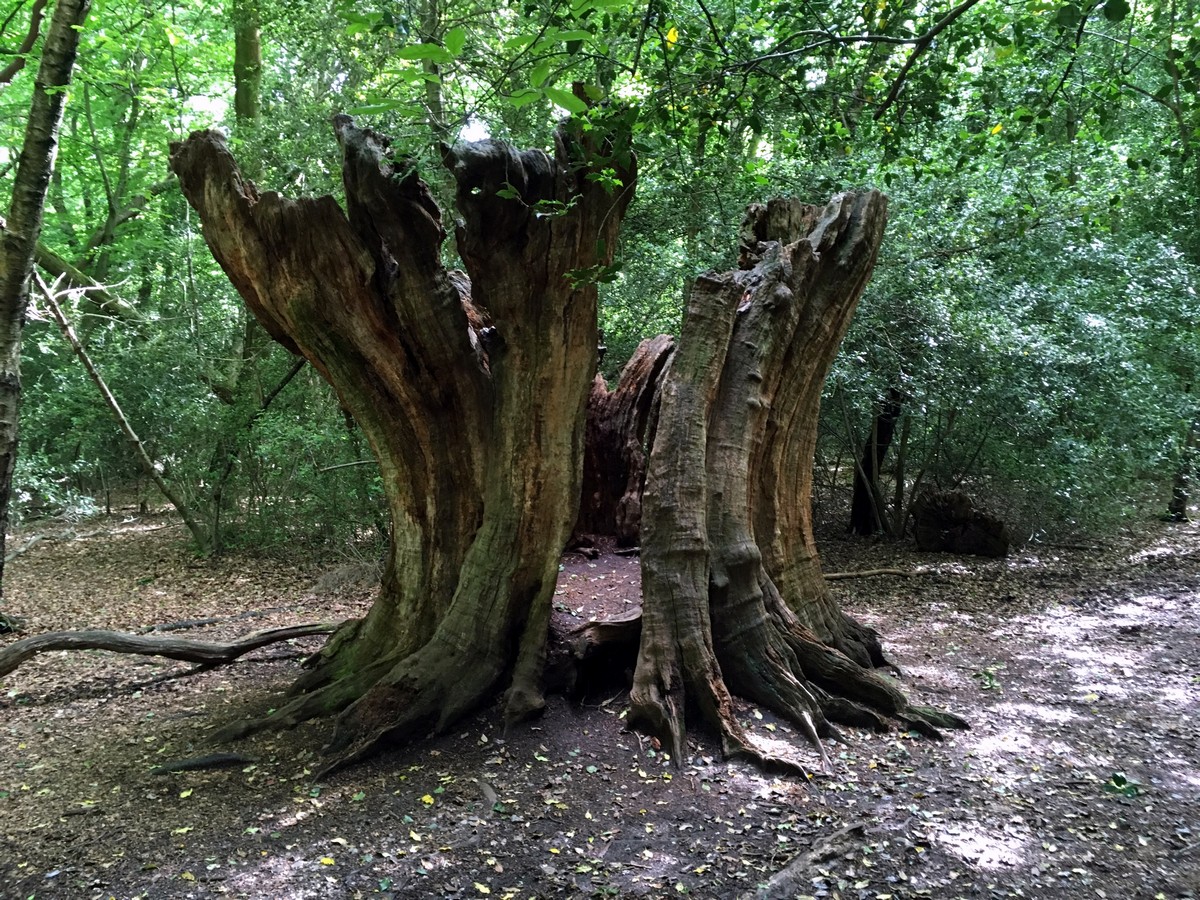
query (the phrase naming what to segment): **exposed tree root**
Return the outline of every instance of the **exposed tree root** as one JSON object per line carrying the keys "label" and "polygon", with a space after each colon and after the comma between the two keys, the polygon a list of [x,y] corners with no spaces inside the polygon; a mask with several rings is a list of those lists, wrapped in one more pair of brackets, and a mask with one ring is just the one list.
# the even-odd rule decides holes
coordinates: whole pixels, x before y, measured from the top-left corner
{"label": "exposed tree root", "polygon": [[325,683],[311,692],[297,696],[268,716],[233,722],[213,735],[214,744],[238,740],[262,731],[288,729],[307,720],[337,714],[333,733],[325,749],[329,759],[316,775],[319,780],[368,756],[382,746],[442,732],[473,710],[485,699],[492,696],[504,670],[495,655],[462,653],[437,635],[428,644],[407,657],[382,659],[359,669],[351,666],[346,674]]}
{"label": "exposed tree root", "polygon": [[[676,765],[682,765],[687,756],[684,701],[686,684],[704,719],[719,735],[725,757],[745,759],[773,773],[810,777],[809,771],[799,760],[768,753],[755,745],[737,720],[732,699],[718,668],[700,671],[681,665],[684,659],[716,661],[710,649],[678,647],[650,656],[642,654],[630,698],[630,725],[655,736],[667,747]],[[815,729],[809,719],[809,731],[819,747]],[[827,771],[831,768],[822,750],[822,758]]]}
{"label": "exposed tree root", "polygon": [[308,693],[295,694],[286,702],[269,715],[235,721],[216,731],[211,739],[215,743],[224,743],[239,740],[264,731],[285,730],[312,719],[339,713],[358,699],[387,671],[388,661],[381,661],[335,680],[327,681],[323,686]]}

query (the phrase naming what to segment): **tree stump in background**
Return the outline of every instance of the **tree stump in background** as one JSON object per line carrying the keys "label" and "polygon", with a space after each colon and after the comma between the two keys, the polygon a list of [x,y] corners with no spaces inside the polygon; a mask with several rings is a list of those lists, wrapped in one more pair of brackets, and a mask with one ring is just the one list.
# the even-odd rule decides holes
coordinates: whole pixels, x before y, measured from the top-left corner
{"label": "tree stump in background", "polygon": [[938,551],[992,557],[1007,557],[1011,542],[1007,526],[999,518],[975,508],[970,497],[960,492],[944,492],[929,490],[922,493],[913,506],[916,542],[919,550]]}

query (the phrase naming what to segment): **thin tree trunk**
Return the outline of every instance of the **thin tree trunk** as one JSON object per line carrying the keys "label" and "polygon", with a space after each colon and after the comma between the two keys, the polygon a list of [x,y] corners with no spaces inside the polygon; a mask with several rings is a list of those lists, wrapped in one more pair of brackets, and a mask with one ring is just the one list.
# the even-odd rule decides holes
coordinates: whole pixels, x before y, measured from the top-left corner
{"label": "thin tree trunk", "polygon": [[239,125],[257,120],[261,111],[262,54],[260,29],[261,21],[257,0],[234,0],[233,15],[235,44],[234,67],[235,95],[235,115]]}
{"label": "thin tree trunk", "polygon": [[3,590],[4,543],[8,527],[13,473],[17,454],[19,410],[21,398],[20,351],[35,250],[40,235],[46,197],[56,157],[58,137],[82,27],[90,7],[90,0],[57,0],[46,36],[5,227],[0,239],[0,597]]}
{"label": "thin tree trunk", "polygon": [[116,419],[121,430],[129,442],[141,468],[180,515],[193,538],[201,555],[209,555],[213,549],[213,533],[194,514],[183,496],[167,482],[150,457],[141,440],[123,413],[118,402],[84,348],[58,303],[53,291],[39,279],[39,284],[44,300],[64,337],[70,345]]}
{"label": "thin tree trunk", "polygon": [[[225,490],[241,456],[241,445],[235,442],[235,436],[230,435],[227,440],[223,438],[210,471],[220,471],[213,484],[210,497],[210,513],[211,553],[222,554],[224,547],[224,537],[222,516],[225,499]],[[302,369],[307,362],[302,356],[295,360],[278,384],[259,400],[257,407],[244,423],[242,430],[248,434],[273,401]]]}
{"label": "thin tree trunk", "polygon": [[1200,452],[1200,416],[1194,416],[1190,425],[1181,450],[1179,463],[1175,475],[1172,488],[1172,497],[1168,507],[1168,520],[1176,522],[1185,522],[1189,520],[1189,510],[1197,456]]}
{"label": "thin tree trunk", "polygon": [[906,530],[907,517],[906,512],[906,486],[908,455],[908,448],[911,430],[912,415],[904,417],[900,440],[896,456],[896,469],[894,490],[892,504],[892,535],[898,538],[903,538]]}
{"label": "thin tree trunk", "polygon": [[[424,81],[425,99],[429,125],[437,142],[448,143],[454,139],[446,119],[441,81],[441,68],[434,60],[423,60],[422,65],[423,72],[429,77]],[[420,36],[423,43],[441,44],[444,34],[441,0],[423,0],[419,11],[420,21]]]}
{"label": "thin tree trunk", "polygon": [[873,419],[871,433],[863,448],[860,463],[855,472],[850,519],[850,530],[861,536],[868,536],[887,529],[889,524],[883,505],[878,482],[881,467],[892,442],[896,426],[902,411],[900,391],[892,388]]}

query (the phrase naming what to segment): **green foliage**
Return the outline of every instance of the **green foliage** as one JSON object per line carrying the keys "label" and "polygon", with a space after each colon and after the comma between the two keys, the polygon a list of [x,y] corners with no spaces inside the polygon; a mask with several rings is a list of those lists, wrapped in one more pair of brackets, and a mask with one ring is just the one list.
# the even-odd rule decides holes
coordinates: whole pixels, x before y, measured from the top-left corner
{"label": "green foliage", "polygon": [[[1200,16],[1194,4],[1031,2],[936,8],[906,0],[861,4],[772,0],[646,6],[618,0],[371,3],[296,3],[263,5],[263,115],[255,123],[232,121],[233,29],[227,14],[206,6],[156,8],[115,0],[95,7],[86,33],[47,214],[44,244],[137,307],[137,320],[114,320],[85,300],[71,311],[105,376],[159,463],[233,542],[343,541],[378,531],[379,494],[372,466],[330,467],[369,455],[318,378],[306,370],[256,419],[257,407],[291,362],[246,324],[242,303],[209,256],[166,167],[168,144],[197,127],[224,125],[247,172],[261,187],[296,195],[341,192],[329,115],[349,110],[392,137],[395,152],[411,156],[447,211],[452,197],[435,143],[485,135],[548,148],[561,115],[595,136],[628,136],[613,152],[638,154],[638,194],[624,222],[617,267],[573,273],[579,283],[599,284],[610,380],[644,337],[677,330],[685,286],[701,271],[731,267],[743,207],[778,193],[819,202],[838,190],[882,185],[892,196],[892,223],[877,271],[830,382],[823,410],[822,472],[838,472],[822,500],[838,500],[880,398],[894,387],[904,393],[905,484],[959,485],[1007,507],[1025,534],[1102,520],[1130,510],[1169,478],[1196,398],[1200,179]],[[51,326],[33,320],[26,335],[22,489],[63,509],[102,486],[139,481],[124,441]],[[0,92],[0,148],[17,146],[33,80],[29,66]],[[11,172],[11,152],[0,149],[0,172]],[[627,188],[599,171],[607,191]]]}
{"label": "green foliage", "polygon": [[1143,789],[1140,782],[1130,778],[1121,772],[1114,772],[1102,788],[1107,792],[1120,795],[1129,798],[1135,797],[1142,793]]}

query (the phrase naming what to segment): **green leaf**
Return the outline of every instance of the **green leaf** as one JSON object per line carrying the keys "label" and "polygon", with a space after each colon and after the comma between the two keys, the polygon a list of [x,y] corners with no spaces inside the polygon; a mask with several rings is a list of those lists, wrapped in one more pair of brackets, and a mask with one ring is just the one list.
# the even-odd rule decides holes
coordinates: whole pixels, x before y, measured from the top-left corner
{"label": "green leaf", "polygon": [[1131,798],[1137,796],[1141,793],[1141,784],[1135,780],[1129,779],[1123,772],[1114,772],[1107,783],[1104,786],[1104,790],[1111,793],[1116,793]]}
{"label": "green leaf", "polygon": [[466,30],[460,27],[456,27],[447,32],[443,39],[444,47],[451,55],[456,57],[460,55],[465,46],[466,40]]}
{"label": "green leaf", "polygon": [[444,48],[436,44],[422,43],[401,48],[396,54],[398,58],[408,60],[427,60],[442,64],[453,63],[453,56]]}
{"label": "green leaf", "polygon": [[551,63],[549,59],[543,59],[535,65],[530,74],[530,84],[536,88],[540,88],[546,81],[549,76],[551,67]]}
{"label": "green leaf", "polygon": [[588,108],[586,103],[569,91],[548,87],[544,89],[545,95],[556,105],[573,114],[585,114]]}
{"label": "green leaf", "polygon": [[1126,18],[1132,10],[1127,0],[1106,0],[1103,9],[1103,13],[1106,19],[1110,21],[1117,22]]}
{"label": "green leaf", "polygon": [[1069,3],[1060,8],[1056,18],[1057,24],[1064,28],[1070,28],[1075,27],[1079,23],[1081,16],[1081,12],[1078,6],[1073,3]]}
{"label": "green leaf", "polygon": [[519,109],[532,103],[538,100],[543,96],[542,91],[531,88],[527,88],[516,91],[504,99],[515,109]]}
{"label": "green leaf", "polygon": [[346,111],[351,116],[370,115],[376,115],[397,110],[406,109],[410,108],[412,104],[399,100],[385,100],[352,108]]}
{"label": "green leaf", "polygon": [[502,45],[505,50],[521,50],[528,46],[537,40],[537,35],[527,34],[520,34],[506,40]]}

